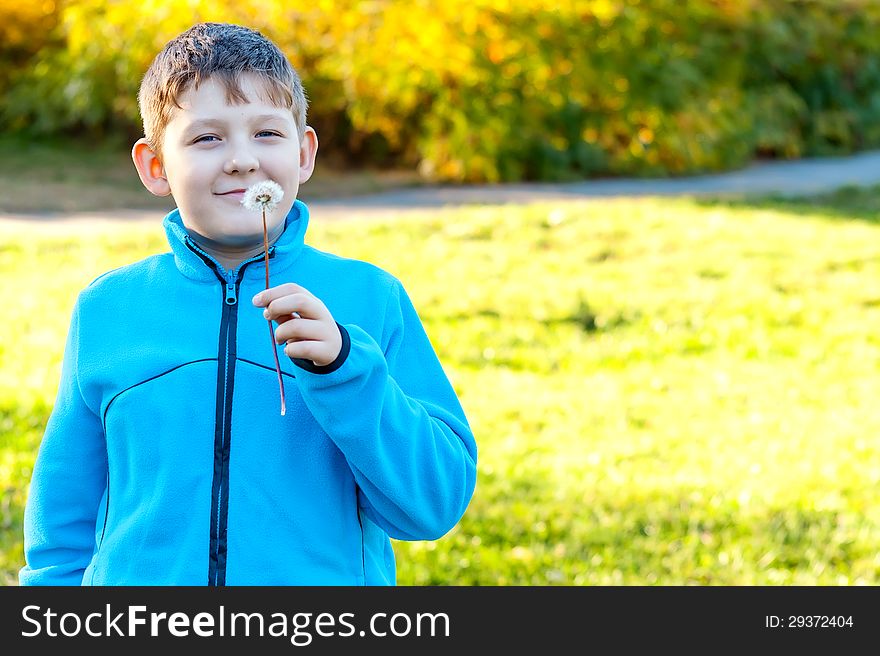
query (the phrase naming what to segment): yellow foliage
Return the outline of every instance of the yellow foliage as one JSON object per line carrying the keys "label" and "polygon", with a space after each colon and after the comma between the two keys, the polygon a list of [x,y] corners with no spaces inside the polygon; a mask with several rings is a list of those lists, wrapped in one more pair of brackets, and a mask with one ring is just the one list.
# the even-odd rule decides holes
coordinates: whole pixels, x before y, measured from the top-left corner
{"label": "yellow foliage", "polygon": [[43,43],[47,34],[55,24],[58,9],[54,0],[0,0],[0,47],[0,51],[21,48],[29,49],[34,42]]}
{"label": "yellow foliage", "polygon": [[139,122],[135,98],[143,72],[167,41],[197,21],[233,22],[254,27],[277,43],[301,73],[310,101],[310,113],[342,153],[376,143],[378,156],[450,181],[485,181],[702,171],[742,165],[756,152],[789,155],[825,148],[846,149],[880,144],[877,104],[880,4],[867,0],[796,3],[786,0],[440,0],[142,0],[67,0],[60,5],[48,0],[0,0],[0,112],[15,117],[14,126],[36,126],[40,131],[133,129]]}
{"label": "yellow foliage", "polygon": [[3,109],[6,94],[16,79],[22,77],[33,64],[34,56],[49,44],[58,21],[59,10],[54,0],[0,0],[0,125],[4,124]]}

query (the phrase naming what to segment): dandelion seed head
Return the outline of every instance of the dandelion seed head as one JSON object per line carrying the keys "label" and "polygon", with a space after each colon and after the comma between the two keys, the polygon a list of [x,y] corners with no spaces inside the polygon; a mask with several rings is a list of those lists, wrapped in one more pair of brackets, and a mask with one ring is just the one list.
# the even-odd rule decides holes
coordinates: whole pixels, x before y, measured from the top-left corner
{"label": "dandelion seed head", "polygon": [[258,211],[265,210],[269,212],[273,211],[277,206],[283,197],[283,190],[279,184],[271,180],[265,180],[252,185],[246,190],[241,202],[245,208],[254,211]]}

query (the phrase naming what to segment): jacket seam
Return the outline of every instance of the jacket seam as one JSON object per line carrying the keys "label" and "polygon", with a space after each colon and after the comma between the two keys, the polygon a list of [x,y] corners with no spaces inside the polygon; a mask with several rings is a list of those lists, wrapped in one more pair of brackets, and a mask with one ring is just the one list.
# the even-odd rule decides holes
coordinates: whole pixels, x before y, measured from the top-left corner
{"label": "jacket seam", "polygon": [[180,364],[160,373],[138,382],[120,391],[113,396],[106,406],[102,415],[102,425],[106,435],[106,418],[108,410],[114,401],[122,394],[136,387],[166,375],[182,367],[203,362],[217,361],[217,358],[204,358],[197,360],[191,361]]}
{"label": "jacket seam", "polygon": [[361,509],[358,500],[360,488],[356,483],[355,486],[355,493],[356,513],[360,530],[362,577],[363,585],[367,586],[366,576],[365,553],[365,537],[363,525],[363,520],[361,514]]}
{"label": "jacket seam", "polygon": [[[249,364],[272,372],[273,374],[276,373],[276,369],[274,367],[270,367],[253,361],[245,358],[236,358],[237,361]],[[282,376],[287,376],[294,379],[297,377],[289,372],[281,371]]]}
{"label": "jacket seam", "polygon": [[110,482],[109,459],[109,454],[108,452],[107,465],[107,497],[105,505],[105,516],[102,528],[102,533],[95,552],[95,557],[100,550],[105,536],[108,518],[109,516],[110,492]]}
{"label": "jacket seam", "polygon": [[[108,519],[109,517],[110,495],[110,459],[109,446],[106,441],[105,436],[105,448],[107,460],[107,481],[106,485],[107,493],[107,497],[105,507],[105,514],[100,538],[97,543],[95,551],[92,561],[93,566],[91,582],[94,581],[96,567],[95,564],[105,538]],[[109,409],[113,402],[123,393],[143,384],[154,380],[185,366],[197,363],[216,360],[216,358],[207,358],[183,363],[161,373],[139,382],[122,390],[112,397],[105,408],[102,418],[102,426],[106,437],[106,417]]]}

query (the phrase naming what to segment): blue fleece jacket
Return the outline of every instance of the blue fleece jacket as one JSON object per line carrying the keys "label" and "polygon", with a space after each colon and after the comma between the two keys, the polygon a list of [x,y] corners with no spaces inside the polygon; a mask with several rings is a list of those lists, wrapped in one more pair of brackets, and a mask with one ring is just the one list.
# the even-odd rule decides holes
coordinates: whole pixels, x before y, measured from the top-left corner
{"label": "blue fleece jacket", "polygon": [[401,282],[372,264],[331,255],[304,244],[309,211],[297,200],[286,220],[285,231],[270,249],[270,285],[296,281],[323,301],[339,325],[344,348],[335,362],[323,367],[279,353],[288,407],[280,416],[278,381],[266,321],[250,299],[266,286],[263,254],[227,271],[191,241],[176,209],[163,222],[172,251],[105,273],[80,293],[72,315],[57,398],[39,449],[24,513],[25,565],[18,575],[21,585],[395,585],[395,562],[390,539],[429,540],[444,536],[463,515],[475,488],[477,449],[465,415]]}

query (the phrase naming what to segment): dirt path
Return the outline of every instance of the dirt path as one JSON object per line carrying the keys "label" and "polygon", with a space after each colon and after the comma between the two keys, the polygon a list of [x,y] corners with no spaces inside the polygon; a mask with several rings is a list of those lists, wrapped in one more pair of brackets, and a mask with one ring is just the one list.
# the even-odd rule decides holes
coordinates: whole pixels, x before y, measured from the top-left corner
{"label": "dirt path", "polygon": [[[438,210],[449,206],[519,204],[532,202],[622,197],[732,195],[759,194],[806,195],[830,191],[846,186],[871,186],[880,184],[880,151],[871,151],[845,157],[757,163],[741,170],[717,174],[667,179],[602,179],[560,184],[521,184],[415,187],[335,200],[321,199],[307,202],[314,220],[349,219],[370,216],[386,216],[405,212]],[[34,222],[63,221],[120,221],[157,220],[156,210],[114,210],[103,212],[21,214],[0,214],[0,220]]]}

